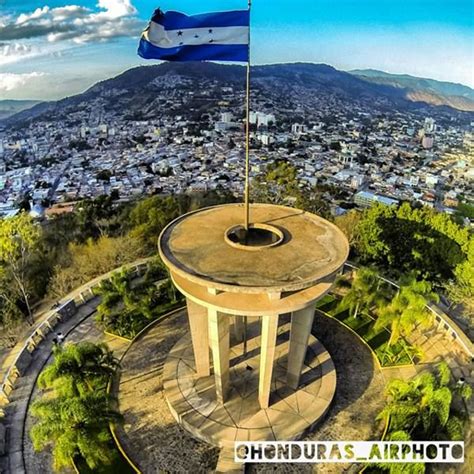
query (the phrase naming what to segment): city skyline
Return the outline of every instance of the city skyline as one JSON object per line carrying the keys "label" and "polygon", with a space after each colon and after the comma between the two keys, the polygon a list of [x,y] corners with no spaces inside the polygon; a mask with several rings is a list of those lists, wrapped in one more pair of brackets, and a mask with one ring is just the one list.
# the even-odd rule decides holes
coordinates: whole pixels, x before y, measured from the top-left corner
{"label": "city skyline", "polygon": [[[473,52],[474,13],[471,1],[448,2],[443,0],[429,2],[418,0],[406,8],[393,0],[356,2],[349,0],[340,1],[340,8],[334,9],[334,2],[322,0],[316,2],[300,1],[297,8],[287,0],[273,2],[271,11],[263,2],[255,1],[252,7],[252,64],[264,64],[301,61],[328,64],[343,70],[370,68],[474,86],[474,76],[472,64]],[[191,14],[207,11],[246,8],[246,0],[192,2],[188,0],[151,2],[140,0],[53,0],[32,1],[0,0],[0,99],[31,99],[52,100],[82,92],[96,82],[115,75],[131,67],[146,63],[136,55],[138,37],[156,7],[178,10]]]}

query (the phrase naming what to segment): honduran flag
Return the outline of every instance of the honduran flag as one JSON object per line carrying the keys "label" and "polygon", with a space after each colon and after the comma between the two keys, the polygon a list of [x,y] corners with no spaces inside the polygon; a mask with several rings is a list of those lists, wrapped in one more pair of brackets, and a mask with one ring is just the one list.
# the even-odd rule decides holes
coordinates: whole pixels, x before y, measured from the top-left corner
{"label": "honduran flag", "polygon": [[190,16],[174,11],[164,13],[158,8],[154,13],[148,26],[141,36],[138,51],[138,55],[146,59],[157,59],[171,61],[204,61],[208,60],[225,61],[248,61],[249,55],[248,47],[249,41],[249,10],[243,10],[209,13]]}

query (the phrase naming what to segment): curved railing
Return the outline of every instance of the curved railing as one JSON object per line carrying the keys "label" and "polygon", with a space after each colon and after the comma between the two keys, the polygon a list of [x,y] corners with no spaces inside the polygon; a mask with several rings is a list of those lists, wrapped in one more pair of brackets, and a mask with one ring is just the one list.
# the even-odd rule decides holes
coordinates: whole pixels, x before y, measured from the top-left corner
{"label": "curved railing", "polygon": [[3,378],[2,384],[0,388],[0,407],[8,404],[10,395],[14,389],[15,381],[25,373],[33,358],[33,354],[35,350],[45,339],[47,334],[53,331],[58,324],[69,319],[77,313],[81,306],[87,303],[95,297],[93,290],[114,273],[123,269],[132,270],[131,274],[132,278],[142,275],[146,269],[151,258],[146,258],[129,264],[124,265],[94,279],[65,296],[57,305],[49,310],[46,316],[37,326],[19,349],[18,352],[9,366]]}

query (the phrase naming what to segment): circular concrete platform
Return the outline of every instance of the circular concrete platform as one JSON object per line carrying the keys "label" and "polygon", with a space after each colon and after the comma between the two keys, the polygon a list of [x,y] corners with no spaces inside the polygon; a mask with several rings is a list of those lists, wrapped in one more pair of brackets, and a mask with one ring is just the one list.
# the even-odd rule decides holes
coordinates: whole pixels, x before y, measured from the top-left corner
{"label": "circular concrete platform", "polygon": [[163,384],[166,398],[172,414],[179,424],[197,438],[219,447],[233,447],[235,441],[292,440],[298,438],[314,426],[325,414],[329,408],[335,393],[336,383],[336,371],[330,355],[317,339],[311,336],[298,390],[290,389],[286,383],[286,373],[289,332],[289,324],[286,320],[279,326],[269,409],[260,409],[258,402],[258,382],[260,342],[258,317],[248,323],[248,339],[246,356],[243,356],[243,344],[234,344],[231,348],[230,375],[230,392],[224,406],[216,401],[214,376],[196,378],[193,352],[190,338],[187,334],[179,340],[168,355],[163,371]]}
{"label": "circular concrete platform", "polygon": [[251,222],[263,229],[274,229],[277,234],[284,237],[256,246],[257,251],[247,251],[253,247],[244,248],[237,237],[237,243],[229,239],[229,230],[241,226],[244,215],[244,208],[242,204],[230,204],[198,210],[180,217],[168,225],[163,231],[159,240],[159,250],[161,258],[172,273],[192,283],[222,291],[249,293],[286,292],[297,291],[313,286],[327,278],[332,278],[348,258],[349,247],[346,237],[335,225],[324,219],[311,213],[288,207],[266,204],[252,204],[250,210]]}

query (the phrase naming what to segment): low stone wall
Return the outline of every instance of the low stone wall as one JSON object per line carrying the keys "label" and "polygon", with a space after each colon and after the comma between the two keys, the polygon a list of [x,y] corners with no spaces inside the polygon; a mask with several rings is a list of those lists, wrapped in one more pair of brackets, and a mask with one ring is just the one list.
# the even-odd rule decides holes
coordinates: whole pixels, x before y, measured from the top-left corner
{"label": "low stone wall", "polygon": [[130,270],[133,278],[142,275],[146,270],[150,259],[144,259],[139,262],[135,262],[113,270],[103,275],[96,278],[87,284],[72,292],[65,297],[58,306],[52,308],[46,317],[32,332],[26,340],[5,375],[0,390],[0,408],[4,407],[9,403],[10,395],[14,389],[15,381],[25,373],[34,357],[34,353],[37,348],[43,341],[48,333],[54,330],[59,324],[68,320],[77,314],[80,307],[95,297],[93,290],[114,273],[122,269]]}

